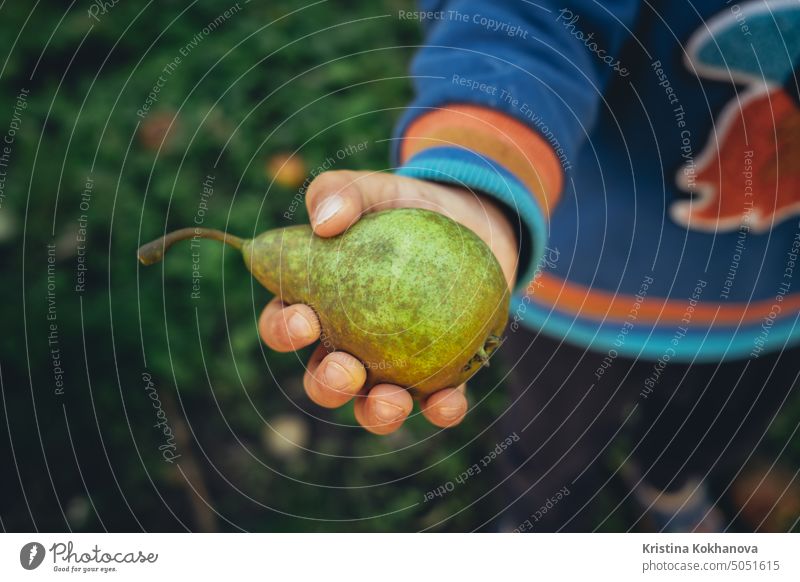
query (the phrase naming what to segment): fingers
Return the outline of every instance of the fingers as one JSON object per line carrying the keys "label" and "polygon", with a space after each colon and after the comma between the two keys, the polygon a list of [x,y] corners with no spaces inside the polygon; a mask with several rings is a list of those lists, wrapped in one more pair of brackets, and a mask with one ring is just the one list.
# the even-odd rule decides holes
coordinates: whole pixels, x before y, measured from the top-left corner
{"label": "fingers", "polygon": [[[359,360],[344,352],[327,353],[320,345],[310,359],[304,378],[304,388],[310,399],[318,405],[328,408],[340,407],[350,401],[363,388],[367,376],[365,368]],[[319,319],[311,308],[303,304],[298,304],[287,306],[277,299],[272,299],[264,309],[259,319],[259,331],[263,341],[275,351],[286,352],[300,349],[319,339],[320,329]],[[390,434],[400,427],[413,409],[413,400],[409,393],[401,387],[389,384],[381,384],[374,387],[366,394],[355,400],[355,416],[359,423],[370,432],[380,435]],[[454,427],[462,421],[467,411],[467,402],[463,385],[457,388],[444,389],[431,396],[423,403],[422,414],[434,425],[443,428]]]}
{"label": "fingers", "polygon": [[449,428],[458,425],[465,417],[468,405],[465,393],[465,385],[462,385],[457,388],[447,388],[435,393],[426,399],[422,406],[422,414],[429,421],[436,426],[443,428]]}
{"label": "fingers", "polygon": [[411,396],[406,390],[399,386],[388,384],[380,384],[373,387],[366,396],[356,398],[354,410],[356,419],[366,430],[379,435],[385,435],[395,431],[401,426],[410,413],[413,407],[413,401]]}
{"label": "fingers", "polygon": [[279,352],[287,352],[297,350],[311,344],[319,338],[320,330],[319,320],[314,312],[308,305],[298,304],[287,306],[277,299],[272,299],[263,311],[259,319],[259,330],[262,340],[272,349]]}
{"label": "fingers", "polygon": [[309,186],[307,201],[308,210],[312,225],[316,234],[325,237],[335,236],[348,228],[367,210],[373,211],[390,206],[396,198],[398,178],[394,175],[369,172],[345,171],[327,172],[319,175]]}
{"label": "fingers", "polygon": [[343,405],[352,399],[362,388],[366,380],[366,370],[359,360],[344,352],[335,352],[328,354],[320,345],[315,351],[310,360],[303,381],[305,390],[310,399],[318,405],[328,408],[335,408]]}

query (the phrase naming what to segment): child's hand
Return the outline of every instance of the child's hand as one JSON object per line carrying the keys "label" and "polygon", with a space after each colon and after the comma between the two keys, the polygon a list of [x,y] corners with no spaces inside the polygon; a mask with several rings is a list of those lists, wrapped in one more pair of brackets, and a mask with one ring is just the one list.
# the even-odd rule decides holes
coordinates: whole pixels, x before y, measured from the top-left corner
{"label": "child's hand", "polygon": [[[461,188],[382,173],[346,171],[332,171],[318,176],[309,187],[306,201],[314,232],[321,237],[335,236],[344,231],[364,213],[400,207],[424,208],[442,213],[471,229],[486,242],[495,254],[512,288],[518,255],[517,239],[511,224],[493,202]],[[304,387],[310,399],[321,406],[332,408],[342,406],[356,396],[355,415],[359,423],[374,434],[388,434],[398,429],[412,410],[412,397],[403,387],[387,384],[375,385],[366,394],[362,390],[366,377],[366,369],[356,358],[344,352],[327,353],[319,345],[310,360],[304,378]],[[305,304],[286,305],[274,298],[262,312],[259,323],[260,333],[264,342],[274,350],[285,352],[299,349],[319,340],[320,324],[313,310]],[[433,424],[440,427],[451,427],[461,422],[468,408],[463,386],[446,388],[428,397],[422,404],[422,413]]]}

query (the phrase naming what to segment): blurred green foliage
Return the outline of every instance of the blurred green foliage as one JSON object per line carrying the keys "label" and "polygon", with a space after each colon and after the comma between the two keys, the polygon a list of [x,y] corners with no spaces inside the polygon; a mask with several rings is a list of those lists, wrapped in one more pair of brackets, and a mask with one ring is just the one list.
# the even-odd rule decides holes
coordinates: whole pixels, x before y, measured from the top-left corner
{"label": "blurred green foliage", "polygon": [[[67,10],[61,3],[7,3],[2,10],[1,54],[8,55],[1,78],[0,111],[8,120],[20,89],[31,91],[12,153],[2,210],[0,245],[5,299],[0,306],[3,390],[13,450],[3,451],[5,500],[0,515],[9,529],[79,530],[112,529],[182,530],[208,526],[226,530],[415,530],[436,524],[474,499],[476,489],[463,487],[435,504],[421,504],[425,491],[452,479],[486,452],[472,439],[502,407],[501,397],[482,404],[463,430],[440,434],[418,419],[396,436],[380,440],[353,426],[352,410],[326,411],[307,403],[300,380],[306,355],[279,355],[260,346],[255,319],[270,296],[251,281],[235,253],[203,242],[199,298],[192,299],[192,249],[181,245],[164,264],[141,271],[135,260],[136,246],[170,228],[195,224],[205,177],[215,177],[203,224],[246,235],[289,223],[283,216],[298,188],[273,184],[265,163],[278,153],[296,154],[310,171],[347,146],[367,141],[367,148],[336,163],[336,167],[386,169],[392,126],[412,94],[406,71],[421,34],[415,23],[391,17],[410,2],[248,2],[206,35],[203,29],[236,3],[207,0],[201,3],[122,1],[91,19],[86,2]],[[163,461],[159,448],[165,441],[142,374],[150,374],[166,416],[176,432],[185,425],[187,441],[176,450],[197,474],[185,474]],[[56,244],[54,278],[56,321],[48,321],[47,244]],[[86,214],[85,288],[76,292],[80,217]],[[481,511],[464,511],[440,526],[462,530],[480,522]],[[63,396],[55,394],[51,349],[58,348],[65,383]],[[270,426],[301,441],[312,452],[289,446]],[[161,77],[161,86],[149,113],[137,115]],[[57,325],[57,344],[49,343],[49,323]],[[302,204],[291,222],[308,221]],[[201,487],[206,502],[197,502],[192,486]],[[89,179],[88,210],[80,205]]]}
{"label": "blurred green foliage", "polygon": [[[91,2],[6,3],[2,6],[0,132],[11,116],[21,89],[30,91],[11,153],[0,216],[0,265],[3,275],[0,342],[3,409],[8,425],[8,447],[0,446],[2,528],[14,530],[166,530],[203,529],[280,531],[473,529],[493,515],[492,502],[477,501],[497,483],[490,475],[477,476],[437,501],[423,503],[424,493],[454,479],[494,447],[490,427],[507,403],[497,387],[503,371],[493,367],[472,383],[474,411],[460,429],[440,433],[417,417],[391,438],[375,438],[354,425],[351,408],[327,412],[308,403],[301,387],[302,364],[308,354],[284,355],[268,352],[257,340],[256,317],[270,297],[244,271],[236,254],[211,243],[202,243],[200,293],[192,299],[192,249],[181,245],[164,264],[142,271],[134,260],[137,246],[168,229],[194,224],[207,175],[215,177],[203,224],[245,235],[307,219],[303,205],[289,222],[283,217],[299,188],[273,183],[265,164],[276,155],[289,153],[313,170],[347,146],[367,141],[366,150],[336,162],[336,167],[386,169],[392,128],[412,93],[406,69],[421,36],[417,23],[393,17],[411,1],[359,2],[332,0],[308,4],[279,0],[234,3],[230,0],[121,2],[90,18]],[[163,436],[145,378],[151,378],[175,436],[182,470],[162,459]],[[81,230],[86,238],[84,290],[77,291]],[[54,352],[63,370],[63,394],[55,394]],[[625,516],[612,515],[603,529],[626,527]],[[48,248],[55,243],[57,261],[48,282]],[[205,34],[203,28],[236,5],[234,13]],[[139,115],[155,86],[160,90],[148,113]],[[49,319],[48,283],[52,284],[56,319]],[[800,459],[800,445],[795,438],[788,454]],[[614,507],[617,501],[600,497],[600,508]],[[287,438],[307,447],[287,446]]]}

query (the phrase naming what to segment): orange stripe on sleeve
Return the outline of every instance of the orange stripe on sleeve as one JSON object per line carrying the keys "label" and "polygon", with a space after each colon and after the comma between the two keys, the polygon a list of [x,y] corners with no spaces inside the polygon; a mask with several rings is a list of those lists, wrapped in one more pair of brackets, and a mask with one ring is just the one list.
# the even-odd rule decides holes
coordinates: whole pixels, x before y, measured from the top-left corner
{"label": "orange stripe on sleeve", "polygon": [[[616,294],[565,281],[551,274],[539,273],[536,286],[529,286],[527,294],[538,302],[563,312],[597,320],[605,318],[622,322],[626,320],[635,300],[629,294]],[[772,299],[748,303],[724,304],[712,304],[700,302],[692,308],[690,325],[708,325],[712,323],[729,326],[755,324],[767,317],[776,301]],[[686,315],[688,306],[688,299],[668,299],[649,295],[637,309],[637,319],[648,323],[659,322],[666,325],[679,324]],[[782,305],[783,312],[796,313],[800,308],[800,296],[788,296]]]}
{"label": "orange stripe on sleeve", "polygon": [[517,177],[533,193],[546,217],[550,216],[560,197],[563,184],[563,174],[559,161],[550,145],[538,133],[521,122],[503,113],[480,106],[461,104],[455,104],[439,109],[433,110],[418,117],[407,128],[400,151],[401,162],[405,162],[421,151],[436,147],[461,147],[475,152],[488,158],[501,165]]}

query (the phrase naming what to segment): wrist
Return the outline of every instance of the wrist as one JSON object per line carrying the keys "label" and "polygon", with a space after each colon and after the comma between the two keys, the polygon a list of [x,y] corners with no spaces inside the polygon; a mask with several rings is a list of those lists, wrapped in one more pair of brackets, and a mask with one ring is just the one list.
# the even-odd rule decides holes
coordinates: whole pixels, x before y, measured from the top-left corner
{"label": "wrist", "polygon": [[519,262],[520,250],[519,238],[503,204],[489,195],[478,193],[476,197],[486,212],[490,235],[487,243],[499,261],[506,277],[510,289],[513,289],[516,281]]}

